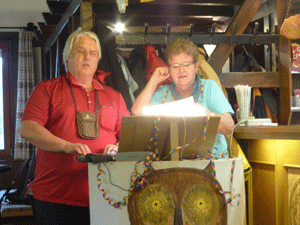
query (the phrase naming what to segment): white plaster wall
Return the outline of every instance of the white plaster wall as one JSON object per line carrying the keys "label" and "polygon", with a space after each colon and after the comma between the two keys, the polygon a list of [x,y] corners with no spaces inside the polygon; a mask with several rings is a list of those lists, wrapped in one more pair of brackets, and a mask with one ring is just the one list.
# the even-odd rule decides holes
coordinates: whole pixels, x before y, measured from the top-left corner
{"label": "white plaster wall", "polygon": [[0,27],[22,27],[27,26],[27,23],[32,22],[36,25],[38,21],[39,22],[44,22],[44,20],[42,14],[44,12],[49,12],[49,9],[47,5],[46,0],[1,0],[0,3]]}

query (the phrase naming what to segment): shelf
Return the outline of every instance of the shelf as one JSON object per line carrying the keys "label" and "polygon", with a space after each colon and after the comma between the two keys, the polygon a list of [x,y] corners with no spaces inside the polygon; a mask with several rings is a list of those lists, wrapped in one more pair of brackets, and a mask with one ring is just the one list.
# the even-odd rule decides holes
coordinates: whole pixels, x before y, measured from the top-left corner
{"label": "shelf", "polygon": [[219,74],[219,78],[221,83],[224,88],[232,88],[236,85],[248,85],[252,87],[253,89],[254,87],[261,88],[278,88],[280,85],[279,77],[279,73],[277,72],[232,72],[228,73],[223,73]]}
{"label": "shelf", "polygon": [[239,126],[235,128],[234,133],[234,137],[237,139],[285,139],[300,140],[300,125],[294,125],[292,126],[278,126],[274,127],[266,126],[241,127]]}

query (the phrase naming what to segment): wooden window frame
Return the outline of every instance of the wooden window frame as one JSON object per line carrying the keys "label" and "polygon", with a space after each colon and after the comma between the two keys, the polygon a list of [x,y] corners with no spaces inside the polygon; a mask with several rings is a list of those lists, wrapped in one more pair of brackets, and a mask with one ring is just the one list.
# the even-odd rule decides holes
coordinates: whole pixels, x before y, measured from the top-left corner
{"label": "wooden window frame", "polygon": [[18,32],[0,32],[0,48],[2,49],[3,65],[3,94],[4,120],[4,125],[5,149],[0,149],[0,160],[11,159],[13,158],[12,151],[14,147],[15,133],[16,104],[17,88],[17,79],[18,57]]}

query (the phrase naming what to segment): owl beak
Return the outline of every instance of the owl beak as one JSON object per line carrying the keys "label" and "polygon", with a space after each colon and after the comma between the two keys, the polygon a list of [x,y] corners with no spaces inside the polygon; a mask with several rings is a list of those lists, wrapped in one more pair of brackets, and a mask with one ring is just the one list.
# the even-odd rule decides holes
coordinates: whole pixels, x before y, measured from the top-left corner
{"label": "owl beak", "polygon": [[175,225],[183,225],[182,214],[181,208],[180,207],[176,207],[175,209],[174,224]]}

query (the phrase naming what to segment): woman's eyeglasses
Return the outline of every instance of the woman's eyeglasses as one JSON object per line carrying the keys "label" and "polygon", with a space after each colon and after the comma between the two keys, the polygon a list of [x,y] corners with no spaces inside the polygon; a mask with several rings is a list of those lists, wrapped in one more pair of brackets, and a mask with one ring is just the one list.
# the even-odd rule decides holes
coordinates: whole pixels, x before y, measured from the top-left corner
{"label": "woman's eyeglasses", "polygon": [[169,65],[170,69],[174,70],[178,70],[180,67],[181,66],[185,69],[189,68],[193,63],[194,65],[194,62],[185,62],[181,64],[173,64]]}

